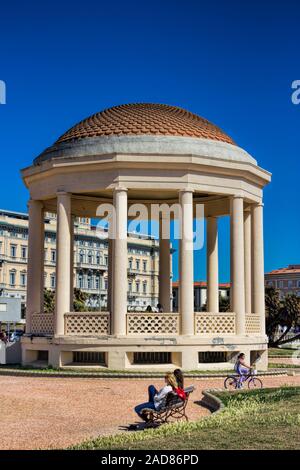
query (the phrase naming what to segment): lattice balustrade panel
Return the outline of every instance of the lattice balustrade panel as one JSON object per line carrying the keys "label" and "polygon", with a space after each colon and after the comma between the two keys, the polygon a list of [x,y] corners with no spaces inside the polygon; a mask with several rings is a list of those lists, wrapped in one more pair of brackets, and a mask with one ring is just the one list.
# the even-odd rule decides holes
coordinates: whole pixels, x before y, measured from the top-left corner
{"label": "lattice balustrade panel", "polygon": [[167,314],[163,313],[155,314],[142,314],[127,314],[127,334],[138,334],[142,335],[147,334],[179,334],[179,314]]}
{"label": "lattice balustrade panel", "polygon": [[107,313],[92,313],[89,312],[85,313],[71,313],[65,314],[65,335],[77,335],[81,336],[88,335],[108,335],[110,331],[110,315]]}
{"label": "lattice balustrade panel", "polygon": [[53,335],[54,331],[54,314],[52,313],[36,313],[32,315],[31,322],[31,332],[36,335]]}
{"label": "lattice balustrade panel", "polygon": [[214,314],[201,313],[195,315],[195,334],[235,334],[235,314],[230,313]]}
{"label": "lattice balustrade panel", "polygon": [[246,333],[249,334],[259,334],[260,332],[260,316],[256,314],[247,314],[246,317]]}

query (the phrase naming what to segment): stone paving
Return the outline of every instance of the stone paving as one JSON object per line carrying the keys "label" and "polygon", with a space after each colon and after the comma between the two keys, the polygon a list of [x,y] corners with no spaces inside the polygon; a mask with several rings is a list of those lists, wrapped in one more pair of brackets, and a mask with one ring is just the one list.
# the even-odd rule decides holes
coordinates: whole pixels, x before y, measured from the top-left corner
{"label": "stone paving", "polygon": [[[147,399],[146,392],[148,385],[153,382],[158,387],[163,386],[163,381],[159,379],[121,379],[51,378],[0,376],[0,410],[1,416],[0,439],[0,449],[31,449],[62,448],[99,435],[106,435],[123,431],[127,425],[137,421],[133,410],[134,405]],[[186,380],[186,385],[194,384],[196,388],[188,405],[187,414],[192,421],[209,415],[209,411],[199,404],[203,389],[222,388],[224,379],[218,378],[203,379],[197,378]],[[263,377],[264,385],[270,387],[285,385],[300,385],[300,376],[279,376],[277,377]]]}

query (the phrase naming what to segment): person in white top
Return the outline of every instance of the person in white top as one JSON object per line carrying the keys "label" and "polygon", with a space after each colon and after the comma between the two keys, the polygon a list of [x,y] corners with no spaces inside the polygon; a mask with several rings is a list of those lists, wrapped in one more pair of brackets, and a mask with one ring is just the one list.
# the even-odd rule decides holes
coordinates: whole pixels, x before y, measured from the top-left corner
{"label": "person in white top", "polygon": [[162,389],[158,391],[152,384],[148,388],[148,402],[143,403],[138,405],[134,409],[138,416],[145,420],[145,416],[142,412],[143,409],[148,408],[152,409],[159,410],[164,407],[168,394],[173,391],[177,388],[177,384],[175,376],[171,373],[167,373],[165,377],[165,381],[166,385]]}

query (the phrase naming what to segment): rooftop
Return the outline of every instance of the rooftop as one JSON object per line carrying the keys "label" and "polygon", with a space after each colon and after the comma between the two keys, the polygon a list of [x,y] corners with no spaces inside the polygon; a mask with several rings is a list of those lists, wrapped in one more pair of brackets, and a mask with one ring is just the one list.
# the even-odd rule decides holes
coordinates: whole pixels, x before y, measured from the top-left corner
{"label": "rooftop", "polygon": [[88,137],[138,135],[151,135],[174,136],[195,137],[216,140],[228,143],[235,145],[234,141],[218,127],[207,120],[182,108],[163,104],[141,103],[125,104],[109,108],[95,114],[83,120],[70,129],[57,140],[56,144],[71,141]]}
{"label": "rooftop", "polygon": [[[201,287],[206,288],[207,286],[207,282],[205,281],[194,281],[194,287]],[[230,283],[219,283],[219,288],[225,288],[229,289],[230,287]],[[174,281],[172,284],[173,288],[175,288],[179,287],[179,281]]]}
{"label": "rooftop", "polygon": [[268,275],[287,274],[291,274],[300,273],[300,264],[294,264],[292,265],[288,265],[288,267],[283,268],[279,268],[266,273]]}

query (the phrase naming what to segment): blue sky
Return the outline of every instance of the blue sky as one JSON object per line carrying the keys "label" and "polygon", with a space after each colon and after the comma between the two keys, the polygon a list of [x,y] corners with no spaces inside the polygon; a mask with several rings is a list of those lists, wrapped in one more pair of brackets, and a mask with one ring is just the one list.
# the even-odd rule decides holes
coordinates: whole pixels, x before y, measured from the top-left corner
{"label": "blue sky", "polygon": [[[106,107],[129,102],[158,102],[181,106],[201,115],[221,126],[241,146],[251,153],[262,167],[273,173],[272,183],[265,190],[265,265],[267,270],[291,263],[300,263],[299,248],[300,243],[299,176],[300,165],[299,144],[300,105],[293,105],[291,99],[291,82],[300,78],[299,42],[300,2],[288,0],[284,2],[258,1],[247,2],[229,1],[206,2],[187,0],[116,1],[102,2],[89,0],[81,1],[14,1],[2,3],[0,37],[1,50],[0,77],[7,84],[7,105],[0,105],[0,148],[1,170],[0,207],[15,210],[26,210],[27,192],[19,176],[20,168],[28,166],[34,157],[77,121]],[[220,279],[228,280],[229,254],[228,220],[221,220],[220,225]],[[205,279],[205,250],[195,255],[195,278]]]}

